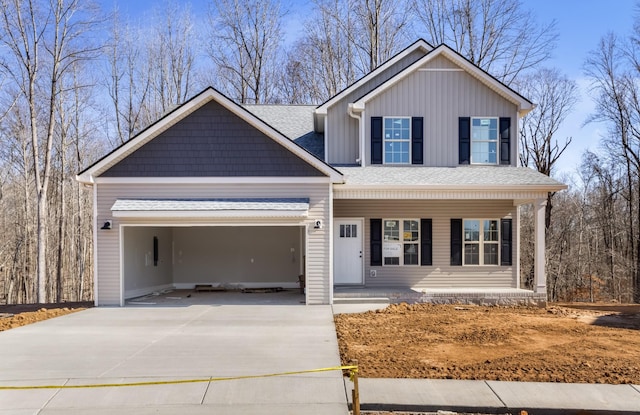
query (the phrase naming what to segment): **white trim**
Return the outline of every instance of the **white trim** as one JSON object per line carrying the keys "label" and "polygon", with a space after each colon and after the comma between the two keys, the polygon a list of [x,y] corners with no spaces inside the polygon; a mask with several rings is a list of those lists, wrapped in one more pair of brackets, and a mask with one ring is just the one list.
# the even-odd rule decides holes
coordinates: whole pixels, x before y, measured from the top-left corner
{"label": "white trim", "polygon": [[99,177],[95,178],[94,183],[107,184],[306,184],[331,183],[330,177],[290,177],[285,177]]}
{"label": "white trim", "polygon": [[461,68],[421,68],[417,70],[420,72],[463,72],[465,71]]}
{"label": "white trim", "polygon": [[[516,232],[516,249],[515,262],[516,272],[515,276],[516,282],[516,288],[519,289],[521,288],[521,277],[520,279],[521,271],[520,257],[521,243],[521,235],[520,230],[521,222],[520,207],[516,205],[516,216],[517,226],[512,226],[512,232]],[[513,251],[513,245],[512,248]]]}
{"label": "white trim", "polygon": [[329,191],[329,231],[329,250],[328,254],[329,270],[329,304],[332,305],[334,298],[334,257],[333,253],[334,245],[334,236],[333,231],[334,223],[333,200],[333,186],[330,186]]}
{"label": "white trim", "polygon": [[[382,164],[388,166],[411,166],[412,156],[412,116],[382,116],[382,129],[383,135],[382,139],[383,151]],[[385,121],[388,119],[398,119],[402,120],[407,119],[409,122],[409,136],[408,140],[402,139],[398,139],[390,138],[389,140],[392,142],[408,142],[409,153],[408,154],[408,161],[405,163],[402,162],[396,163],[391,162],[389,163],[386,162],[386,145],[387,143]]]}
{"label": "white trim", "polygon": [[208,88],[178,108],[173,112],[165,116],[138,135],[96,163],[80,175],[76,176],[79,181],[86,183],[90,183],[115,164],[154,138],[209,102],[214,101],[218,103],[250,125],[263,133],[327,176],[333,181],[342,182],[342,175],[335,170],[300,147],[249,111],[243,108],[212,88]]}
{"label": "white trim", "polygon": [[122,218],[138,218],[153,219],[176,218],[209,218],[213,219],[220,218],[268,218],[303,219],[308,217],[308,210],[285,210],[281,211],[275,210],[205,210],[188,211],[186,210],[166,211],[122,211],[112,211],[113,217]]}
{"label": "white trim", "polygon": [[93,224],[93,272],[94,272],[93,279],[93,287],[94,305],[97,306],[99,305],[99,296],[98,273],[98,206],[97,199],[98,187],[97,183],[92,185],[93,197],[93,216],[92,220]]}
{"label": "white trim", "polygon": [[[337,284],[338,287],[353,286],[365,286],[365,217],[339,217],[334,219],[338,221],[352,221],[358,221],[359,225],[359,230],[361,237],[361,248],[360,246],[361,253],[361,258],[360,256],[362,274],[360,283],[352,284]],[[333,239],[335,235],[332,235],[331,254],[333,258]],[[335,284],[332,278],[332,293],[335,286]],[[332,259],[331,270],[333,275],[333,261]],[[332,222],[332,230],[334,224]]]}
{"label": "white trim", "polygon": [[[487,267],[508,267],[506,266],[501,265],[501,244],[502,240],[501,223],[501,218],[477,218],[472,217],[468,218],[462,218],[462,267],[482,267],[483,269]],[[465,221],[479,221],[479,237],[478,241],[466,241],[464,236],[465,228]],[[484,264],[484,243],[493,244],[497,246],[497,264]],[[478,244],[478,256],[479,264],[465,264],[465,245],[467,244],[473,245]],[[498,233],[498,237],[497,241],[484,241],[484,221],[491,221],[496,222],[496,229]]]}
{"label": "white trim", "polygon": [[439,56],[443,55],[458,65],[468,73],[486,85],[504,98],[516,105],[520,116],[523,116],[534,108],[533,104],[503,84],[460,56],[451,49],[444,45],[441,45],[436,48],[414,63],[403,70],[387,81],[363,96],[353,103],[355,108],[363,108],[367,102],[384,92],[415,71],[420,69],[420,67]]}
{"label": "white trim", "polygon": [[[470,152],[469,156],[471,165],[488,166],[496,166],[500,164],[500,118],[495,116],[470,116],[470,133],[469,137],[470,141]],[[475,120],[496,120],[496,139],[494,140],[489,139],[485,140],[477,139],[475,142],[488,143],[495,142],[496,146],[496,161],[492,163],[493,162],[474,162],[473,157],[473,147],[474,141],[473,136],[474,129],[473,122]]]}
{"label": "white trim", "polygon": [[124,236],[123,225],[119,223],[118,227],[119,235],[119,268],[120,302],[120,307],[123,307],[125,303],[124,275]]}
{"label": "white trim", "polygon": [[329,149],[328,142],[329,144],[328,135],[328,121],[327,116],[325,116],[323,121],[324,127],[323,139],[324,143],[324,158],[325,162],[329,163],[329,159],[328,155],[329,153]]}
{"label": "white trim", "polygon": [[[392,269],[396,267],[417,267],[421,266],[421,258],[422,230],[420,218],[395,217],[382,218],[382,267],[389,267]],[[384,248],[385,244],[395,244],[393,243],[402,245],[403,250],[399,259],[399,264],[384,264]],[[387,221],[397,221],[398,223],[399,241],[385,241],[384,237],[385,223]],[[418,223],[418,241],[404,241],[404,221],[413,221]],[[418,245],[417,258],[417,264],[404,264],[404,248],[405,244],[414,244]]]}
{"label": "white trim", "polygon": [[327,109],[346,95],[365,84],[370,80],[375,77],[411,53],[421,48],[427,53],[434,49],[423,39],[420,39],[411,45],[363,77],[322,104],[314,111],[318,114],[327,114]]}
{"label": "white trim", "polygon": [[[124,275],[124,228],[129,227],[196,227],[239,226],[249,227],[264,226],[293,226],[305,229],[305,256],[308,252],[308,232],[309,226],[308,222],[300,222],[294,223],[288,222],[280,223],[276,222],[254,223],[241,222],[217,223],[183,222],[184,223],[170,222],[159,223],[123,223],[118,225],[119,233],[119,259],[120,265],[119,274],[120,296],[120,305],[122,308],[125,304]],[[153,287],[149,292],[149,287],[139,290],[143,293],[135,296],[145,295],[158,290],[157,287],[167,287],[161,289],[171,288],[181,284],[172,284]],[[272,283],[255,283],[255,286],[265,286]],[[248,288],[251,283],[233,283],[234,285],[239,284],[243,284]],[[305,303],[308,304],[308,294],[305,295]],[[293,288],[297,286],[295,282],[291,283]],[[277,284],[273,286],[284,286],[281,283]],[[308,275],[305,269],[305,278]]]}
{"label": "white trim", "polygon": [[368,188],[348,188],[334,188],[333,199],[436,199],[440,200],[447,199],[460,199],[464,200],[473,199],[510,199],[514,200],[514,205],[529,203],[530,200],[543,197],[549,192],[548,188],[536,189],[502,189],[456,188],[457,187],[448,188],[442,186],[438,188],[420,187],[386,188],[382,187]]}

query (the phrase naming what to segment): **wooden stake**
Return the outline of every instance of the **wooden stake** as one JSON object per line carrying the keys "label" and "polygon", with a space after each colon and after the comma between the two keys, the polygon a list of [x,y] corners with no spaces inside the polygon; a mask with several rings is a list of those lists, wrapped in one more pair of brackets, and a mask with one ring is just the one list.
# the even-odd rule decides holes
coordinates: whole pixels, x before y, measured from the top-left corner
{"label": "wooden stake", "polygon": [[351,371],[354,388],[352,391],[352,401],[353,415],[360,415],[359,389],[358,386],[358,370],[357,368],[358,364],[358,360],[353,360],[351,363],[352,366],[356,366],[356,369]]}

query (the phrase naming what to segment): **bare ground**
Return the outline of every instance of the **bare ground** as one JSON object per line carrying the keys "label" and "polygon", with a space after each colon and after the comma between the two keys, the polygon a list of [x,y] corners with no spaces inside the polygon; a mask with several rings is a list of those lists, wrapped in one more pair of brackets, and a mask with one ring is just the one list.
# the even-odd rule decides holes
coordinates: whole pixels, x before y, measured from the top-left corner
{"label": "bare ground", "polygon": [[361,376],[372,378],[426,378],[583,383],[640,384],[640,305],[598,304],[576,304],[554,305],[544,309],[416,304],[398,304],[376,312],[337,315],[335,319],[342,362],[346,364],[357,358]]}
{"label": "bare ground", "polygon": [[86,309],[93,306],[92,302],[70,302],[66,303],[33,304],[13,305],[0,305],[0,331],[22,326],[55,317]]}

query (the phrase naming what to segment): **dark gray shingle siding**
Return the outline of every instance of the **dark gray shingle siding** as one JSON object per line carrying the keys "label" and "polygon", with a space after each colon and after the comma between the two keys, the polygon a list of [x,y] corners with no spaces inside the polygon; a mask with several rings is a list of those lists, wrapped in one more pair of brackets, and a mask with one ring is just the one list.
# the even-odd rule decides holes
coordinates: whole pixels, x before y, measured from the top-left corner
{"label": "dark gray shingle siding", "polygon": [[205,105],[137,150],[102,174],[103,177],[207,177],[268,176],[283,177],[287,176],[304,177],[324,176],[322,173],[276,142],[216,102],[210,102]]}

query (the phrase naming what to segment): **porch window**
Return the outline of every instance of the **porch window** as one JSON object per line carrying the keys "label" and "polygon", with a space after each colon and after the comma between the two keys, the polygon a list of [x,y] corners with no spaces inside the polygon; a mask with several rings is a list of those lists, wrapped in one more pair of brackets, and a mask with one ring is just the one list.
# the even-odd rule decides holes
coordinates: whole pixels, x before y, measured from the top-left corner
{"label": "porch window", "polygon": [[498,220],[487,220],[465,219],[463,228],[464,254],[464,265],[499,265],[499,246],[500,242],[499,233]]}
{"label": "porch window", "polygon": [[411,117],[384,117],[384,164],[409,164],[411,159],[410,157],[411,137]]}
{"label": "porch window", "polygon": [[498,118],[484,117],[486,118],[471,118],[471,164],[498,164]]}
{"label": "porch window", "polygon": [[383,254],[383,265],[419,265],[419,259],[420,227],[420,221],[416,219],[383,219],[383,244],[382,248]]}

